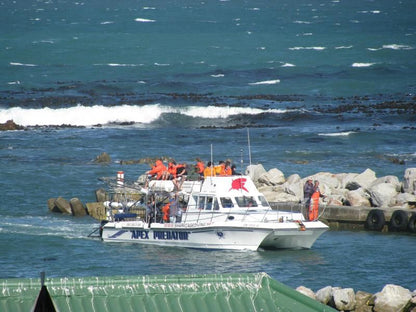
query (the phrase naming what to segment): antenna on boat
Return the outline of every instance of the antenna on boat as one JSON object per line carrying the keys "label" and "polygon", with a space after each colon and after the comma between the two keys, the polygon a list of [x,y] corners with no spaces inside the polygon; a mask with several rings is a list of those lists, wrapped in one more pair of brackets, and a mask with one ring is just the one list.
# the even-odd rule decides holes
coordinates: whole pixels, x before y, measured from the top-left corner
{"label": "antenna on boat", "polygon": [[213,160],[213,147],[212,142],[210,146],[211,158],[211,176],[213,176],[214,165]]}
{"label": "antenna on boat", "polygon": [[249,164],[251,167],[251,150],[250,141],[249,128],[247,128],[247,132],[248,144],[249,160]]}
{"label": "antenna on boat", "polygon": [[240,152],[240,158],[241,168],[243,168],[243,161],[244,163],[243,158],[243,150],[241,147]]}

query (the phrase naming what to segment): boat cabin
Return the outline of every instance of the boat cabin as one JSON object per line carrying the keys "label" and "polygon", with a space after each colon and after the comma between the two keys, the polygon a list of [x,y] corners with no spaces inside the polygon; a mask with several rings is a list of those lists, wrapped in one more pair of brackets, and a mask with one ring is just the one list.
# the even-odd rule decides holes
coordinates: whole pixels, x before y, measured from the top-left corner
{"label": "boat cabin", "polygon": [[250,178],[246,176],[219,176],[217,177],[206,177],[199,190],[195,190],[195,186],[193,189],[189,198],[187,210],[188,212],[195,211],[213,211],[217,210],[222,211],[226,211],[231,209],[236,210],[242,209],[243,210],[259,210],[270,209],[270,206],[264,196],[259,192]]}

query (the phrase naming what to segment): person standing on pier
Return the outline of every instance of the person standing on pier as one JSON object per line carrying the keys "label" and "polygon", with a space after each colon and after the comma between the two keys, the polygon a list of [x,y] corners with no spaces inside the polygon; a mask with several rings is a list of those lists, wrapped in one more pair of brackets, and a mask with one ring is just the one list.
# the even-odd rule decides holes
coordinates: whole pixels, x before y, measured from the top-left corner
{"label": "person standing on pier", "polygon": [[320,191],[319,185],[319,181],[315,180],[314,182],[313,189],[313,193],[310,200],[309,213],[309,221],[314,221],[318,219],[319,211],[319,201],[320,197],[326,198],[325,197]]}

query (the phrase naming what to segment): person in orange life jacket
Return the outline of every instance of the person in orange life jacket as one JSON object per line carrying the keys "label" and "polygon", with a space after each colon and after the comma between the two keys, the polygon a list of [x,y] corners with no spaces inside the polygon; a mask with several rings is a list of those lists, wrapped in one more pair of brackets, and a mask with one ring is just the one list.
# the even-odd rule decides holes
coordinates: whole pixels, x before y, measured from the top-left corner
{"label": "person in orange life jacket", "polygon": [[204,177],[212,176],[216,176],[215,169],[211,161],[208,161],[206,168],[204,170]]}
{"label": "person in orange life jacket", "polygon": [[319,211],[319,201],[320,197],[321,197],[325,198],[325,194],[324,196],[320,191],[319,185],[319,181],[315,180],[314,183],[314,192],[311,197],[311,200],[309,210],[309,221],[313,221],[318,219]]}
{"label": "person in orange life jacket", "polygon": [[226,161],[225,163],[224,174],[227,176],[231,176],[232,174],[231,164],[230,161]]}
{"label": "person in orange life jacket", "polygon": [[165,172],[168,170],[161,160],[156,160],[155,164],[152,168],[152,169],[146,172],[147,175],[152,176],[150,177],[156,176],[156,179],[160,180]]}
{"label": "person in orange life jacket", "polygon": [[168,163],[167,171],[164,172],[162,176],[162,180],[174,180],[172,179],[176,178],[176,162],[174,161],[172,161]]}
{"label": "person in orange life jacket", "polygon": [[196,173],[198,173],[201,179],[202,178],[204,177],[204,172],[205,166],[201,159],[199,158],[194,159],[197,161],[196,166],[195,164],[195,169]]}
{"label": "person in orange life jacket", "polygon": [[170,208],[171,202],[169,202],[162,207],[163,219],[164,222],[169,222],[170,218]]}
{"label": "person in orange life jacket", "polygon": [[225,174],[225,162],[221,160],[220,160],[218,165],[214,167],[215,169],[215,174],[218,176],[224,176]]}
{"label": "person in orange life jacket", "polygon": [[177,190],[180,190],[182,185],[186,179],[187,175],[186,167],[186,163],[182,164],[179,164],[175,166],[175,176],[173,180],[173,182]]}

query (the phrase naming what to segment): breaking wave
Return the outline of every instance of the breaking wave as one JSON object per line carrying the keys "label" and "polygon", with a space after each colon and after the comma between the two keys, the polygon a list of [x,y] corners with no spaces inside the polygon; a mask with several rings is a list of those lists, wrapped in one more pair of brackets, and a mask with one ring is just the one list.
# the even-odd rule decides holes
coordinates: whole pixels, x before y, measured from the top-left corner
{"label": "breaking wave", "polygon": [[221,106],[198,106],[176,107],[166,105],[153,104],[149,105],[131,105],[109,106],[98,105],[92,106],[85,106],[81,105],[65,108],[27,108],[17,107],[0,109],[0,123],[4,123],[8,120],[12,120],[16,123],[23,126],[55,126],[59,125],[86,126],[118,124],[150,124],[161,118],[162,114],[177,114],[193,118],[218,119],[225,119],[231,116],[242,115],[258,115],[266,113],[273,114],[280,114],[292,111],[284,109],[265,109],[245,107]]}

